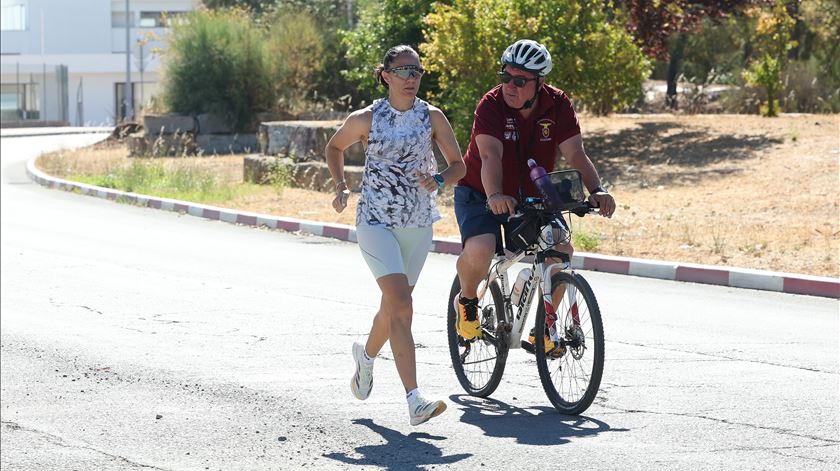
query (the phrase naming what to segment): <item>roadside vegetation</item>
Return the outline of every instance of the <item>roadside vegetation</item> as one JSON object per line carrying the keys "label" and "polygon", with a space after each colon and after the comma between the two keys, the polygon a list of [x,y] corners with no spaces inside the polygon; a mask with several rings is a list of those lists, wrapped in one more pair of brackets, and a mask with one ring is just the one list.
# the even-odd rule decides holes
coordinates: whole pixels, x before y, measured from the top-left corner
{"label": "roadside vegetation", "polygon": [[[262,120],[340,118],[383,95],[371,73],[390,45],[408,44],[420,51],[426,69],[419,95],[445,110],[465,150],[474,108],[481,94],[497,82],[498,58],[506,44],[524,36],[547,44],[556,65],[546,80],[570,94],[580,115],[587,150],[620,206],[612,221],[594,217],[573,220],[576,249],[606,254],[836,276],[840,276],[840,142],[840,3],[836,0],[739,0],[730,2],[545,0],[203,0],[203,6],[173,24],[168,51],[162,58],[165,70],[164,91],[145,112],[211,113],[225,117],[237,131],[252,131]],[[55,153],[39,158],[38,166],[52,175],[108,187],[276,215],[353,225],[353,210],[337,215],[329,206],[330,195],[287,186],[287,177],[279,167],[268,186],[243,183],[243,156],[156,158],[127,158],[124,144],[116,142],[78,151]],[[449,192],[440,198],[444,219],[434,227],[438,237],[458,236]]]}
{"label": "roadside vegetation", "polygon": [[[204,0],[204,5],[173,25],[168,52],[164,54],[165,92],[150,111],[196,114],[210,112],[225,116],[240,130],[252,129],[264,118],[310,117],[327,112],[345,113],[367,105],[383,94],[371,74],[389,46],[406,43],[420,50],[428,72],[421,84],[420,96],[441,107],[451,120],[462,146],[466,141],[476,100],[497,81],[498,58],[504,47],[518,37],[530,37],[548,45],[557,65],[546,79],[571,94],[578,110],[602,116],[617,112],[739,113],[773,115],[780,113],[840,113],[840,4],[835,0],[741,0],[730,2],[691,2],[684,0],[609,2],[590,0],[307,0]],[[662,93],[654,94],[643,85],[650,79],[667,85]]]}
{"label": "roadside vegetation", "polygon": [[[774,119],[739,115],[655,115],[580,116],[586,147],[619,205],[614,217],[608,220],[598,217],[572,218],[574,242],[577,250],[612,255],[742,267],[836,277],[840,275],[840,187],[838,183],[840,152],[837,140],[840,116],[784,115]],[[270,186],[243,183],[243,155],[146,159],[128,158],[124,145],[117,141],[75,151],[63,151],[42,156],[36,163],[43,172],[63,178],[180,199],[179,194],[197,192],[184,199],[252,212],[353,225],[358,194],[352,193],[348,210],[338,215],[330,206],[332,195],[288,186],[282,172],[277,172]],[[438,199],[443,219],[434,226],[436,237],[459,237],[453,212],[451,187]]]}
{"label": "roadside vegetation", "polygon": [[37,166],[48,174],[78,182],[123,191],[214,205],[224,205],[236,200],[249,198],[262,194],[275,194],[283,185],[268,187],[242,181],[241,157],[237,159],[239,169],[231,168],[229,158],[215,157],[192,158],[188,157],[149,159],[128,159],[124,144],[99,145],[79,151],[60,151],[43,155],[38,159]]}

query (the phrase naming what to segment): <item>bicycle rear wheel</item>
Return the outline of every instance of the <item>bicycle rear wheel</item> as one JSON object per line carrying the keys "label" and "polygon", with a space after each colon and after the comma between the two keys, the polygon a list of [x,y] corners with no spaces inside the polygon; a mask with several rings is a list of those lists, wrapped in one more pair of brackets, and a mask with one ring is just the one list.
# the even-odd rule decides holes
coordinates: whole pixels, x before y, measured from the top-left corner
{"label": "bicycle rear wheel", "polygon": [[[574,415],[582,413],[590,406],[597,394],[603,373],[604,351],[603,325],[599,308],[592,289],[582,276],[562,271],[552,276],[552,293],[559,289],[565,289],[565,293],[561,302],[555,308],[556,317],[555,324],[561,342],[564,346],[551,352],[546,352],[544,335],[535,335],[535,352],[540,379],[548,398],[558,411],[565,414]],[[541,326],[547,326],[545,305],[541,302],[538,307],[535,324],[535,332],[539,332]]]}
{"label": "bicycle rear wheel", "polygon": [[498,283],[494,281],[485,292],[483,298],[479,300],[479,318],[482,328],[482,337],[468,341],[458,335],[455,326],[457,312],[454,307],[455,297],[460,291],[460,284],[457,275],[453,282],[447,305],[447,324],[448,340],[453,367],[460,384],[468,394],[480,397],[486,397],[493,393],[500,383],[504,370],[508,353],[507,334],[503,327],[504,319],[504,302]]}

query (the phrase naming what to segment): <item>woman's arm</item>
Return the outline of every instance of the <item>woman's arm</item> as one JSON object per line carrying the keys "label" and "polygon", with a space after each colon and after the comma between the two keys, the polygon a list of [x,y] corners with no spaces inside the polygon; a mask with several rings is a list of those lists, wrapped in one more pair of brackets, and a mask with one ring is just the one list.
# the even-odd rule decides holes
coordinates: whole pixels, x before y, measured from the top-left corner
{"label": "woman's arm", "polygon": [[325,149],[325,156],[330,174],[335,184],[336,195],[332,203],[335,210],[340,213],[346,207],[349,194],[349,190],[344,177],[344,150],[357,142],[365,141],[370,131],[372,116],[369,107],[352,113],[348,117],[330,140]]}
{"label": "woman's arm", "polygon": [[466,174],[466,169],[459,146],[449,121],[441,110],[435,107],[430,107],[430,117],[432,128],[433,139],[437,144],[441,151],[447,163],[447,168],[440,172],[445,184],[454,184]]}

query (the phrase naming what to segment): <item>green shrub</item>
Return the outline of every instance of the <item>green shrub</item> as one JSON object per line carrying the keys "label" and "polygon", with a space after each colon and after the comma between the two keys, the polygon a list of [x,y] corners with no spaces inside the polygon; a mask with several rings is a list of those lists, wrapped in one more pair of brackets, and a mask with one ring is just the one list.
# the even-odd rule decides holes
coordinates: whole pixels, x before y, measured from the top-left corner
{"label": "green shrub", "polygon": [[308,94],[313,90],[315,77],[319,69],[323,49],[314,19],[306,11],[282,11],[278,10],[266,17],[267,31],[267,45],[271,74],[274,78],[275,94],[280,109],[292,112],[301,111]]}
{"label": "green shrub", "polygon": [[267,183],[271,185],[277,193],[281,193],[286,188],[290,186],[291,178],[291,171],[289,166],[282,159],[276,158],[269,163],[267,175],[268,179]]}
{"label": "green shrub", "polygon": [[256,113],[265,110],[274,103],[274,95],[267,57],[265,35],[247,11],[239,9],[206,10],[202,9],[189,13],[184,21],[175,23],[171,33],[169,49],[164,58],[165,64],[164,97],[168,110],[181,114],[195,114],[210,112],[224,116],[240,131],[252,129]]}
{"label": "green shrub", "polygon": [[136,159],[129,165],[118,168],[105,175],[70,175],[68,179],[88,184],[130,192],[204,203],[228,200],[240,195],[254,191],[255,185],[241,185],[220,181],[211,169],[187,164],[176,165],[169,169],[162,163]]}
{"label": "green shrub", "polygon": [[580,229],[572,233],[572,242],[575,249],[585,251],[593,251],[597,249],[600,244],[600,239],[598,234]]}
{"label": "green shrub", "polygon": [[770,10],[764,11],[757,11],[758,17],[755,32],[758,52],[742,75],[748,85],[761,87],[765,90],[767,102],[761,106],[762,112],[765,116],[777,116],[779,111],[779,101],[782,88],[781,78],[786,64],[788,51],[795,45],[790,42],[790,35],[794,25],[794,21],[789,15],[784,4],[777,1]]}
{"label": "green shrub", "polygon": [[635,101],[641,93],[641,84],[649,73],[650,63],[622,26],[609,23],[604,15],[603,2],[592,0],[455,0],[449,5],[439,2],[433,4],[432,11],[426,18],[426,43],[421,46],[428,69],[439,74],[440,97],[437,102],[448,111],[460,143],[466,143],[476,103],[485,92],[498,83],[499,58],[506,47],[516,39],[531,38],[546,45],[555,65],[545,81],[564,90],[576,100],[578,108],[586,108],[601,114],[621,109]]}

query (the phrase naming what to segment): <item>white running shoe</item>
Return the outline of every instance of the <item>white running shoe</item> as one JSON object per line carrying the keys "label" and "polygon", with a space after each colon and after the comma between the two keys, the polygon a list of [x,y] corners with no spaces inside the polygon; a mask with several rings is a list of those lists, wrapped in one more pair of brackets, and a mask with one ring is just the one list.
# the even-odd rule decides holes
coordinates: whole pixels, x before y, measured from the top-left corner
{"label": "white running shoe", "polygon": [[409,404],[410,422],[413,426],[419,425],[440,414],[448,408],[445,403],[439,400],[435,401],[429,401],[419,396],[418,395],[413,402]]}
{"label": "white running shoe", "polygon": [[354,342],[352,349],[353,356],[356,366],[356,371],[351,380],[351,390],[356,399],[363,400],[367,399],[371,392],[373,380],[372,374],[373,366],[373,362],[366,362],[364,359],[365,352],[364,345],[358,342]]}

